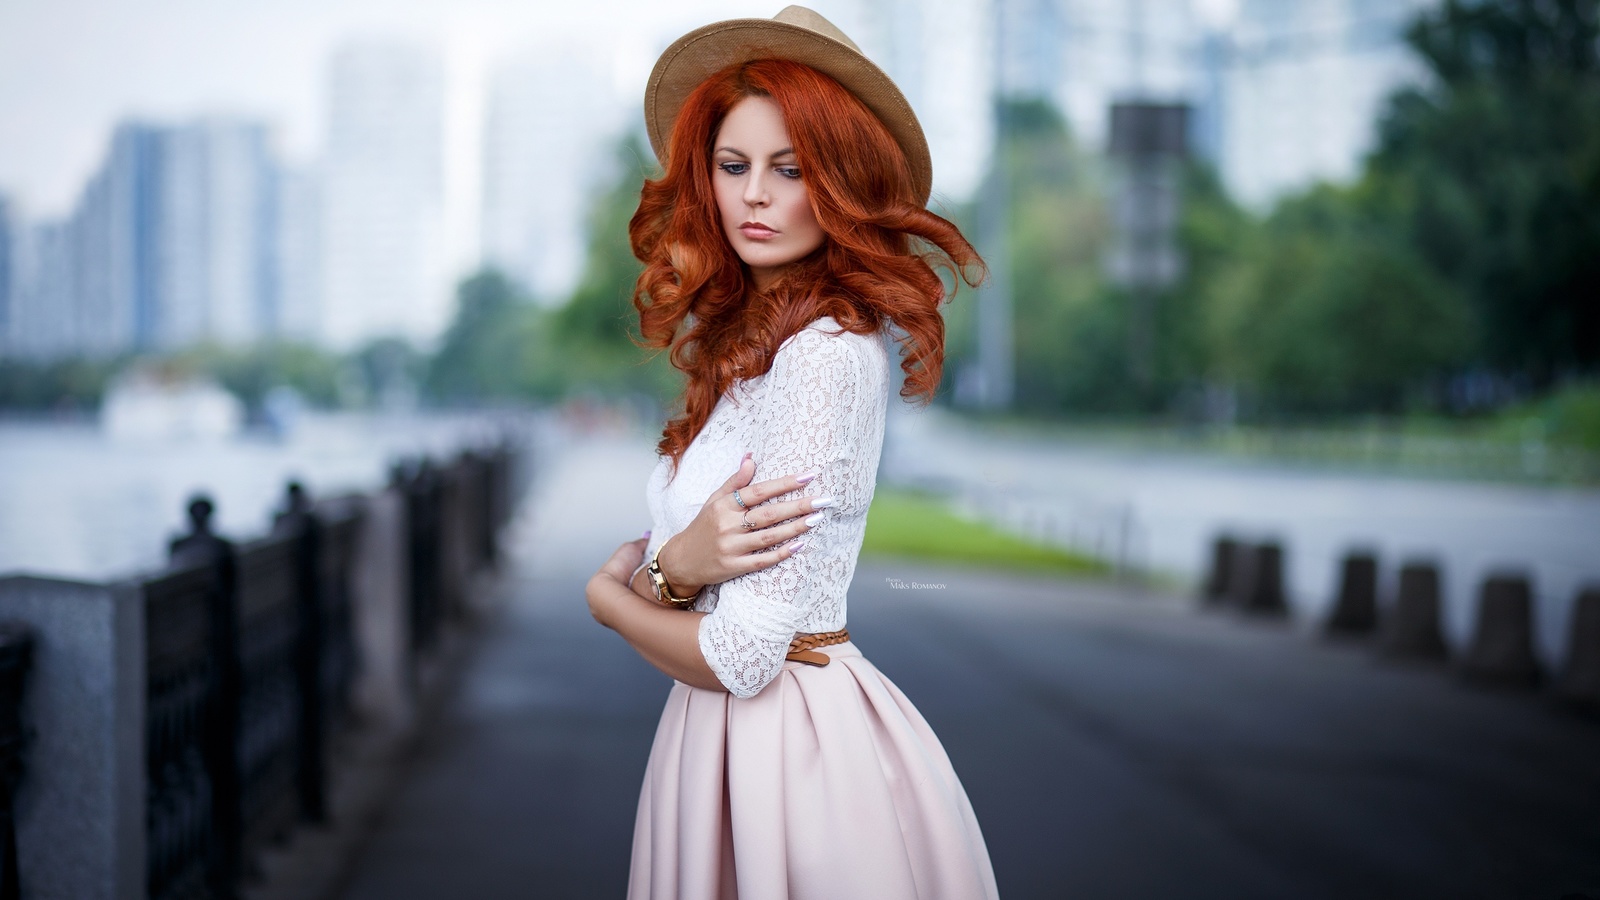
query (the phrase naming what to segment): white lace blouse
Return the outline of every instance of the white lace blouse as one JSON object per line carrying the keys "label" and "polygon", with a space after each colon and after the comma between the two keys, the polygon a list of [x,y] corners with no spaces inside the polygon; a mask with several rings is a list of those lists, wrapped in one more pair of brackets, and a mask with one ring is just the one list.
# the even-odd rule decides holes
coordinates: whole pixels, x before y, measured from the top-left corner
{"label": "white lace blouse", "polygon": [[753,482],[816,470],[818,476],[801,490],[773,499],[777,502],[803,496],[837,498],[821,522],[802,535],[804,549],[777,565],[704,588],[693,609],[706,613],[698,632],[699,646],[712,671],[736,698],[753,697],[779,673],[794,635],[839,630],[846,625],[846,597],[862,542],[883,441],[889,386],[889,338],[884,331],[869,337],[842,331],[834,319],[824,316],[783,342],[768,373],[730,386],[684,454],[676,476],[671,478],[671,460],[661,456],[646,488],[653,524],[646,559],[665,541],[688,526],[710,495],[735,471],[744,452],[751,451],[756,467]]}

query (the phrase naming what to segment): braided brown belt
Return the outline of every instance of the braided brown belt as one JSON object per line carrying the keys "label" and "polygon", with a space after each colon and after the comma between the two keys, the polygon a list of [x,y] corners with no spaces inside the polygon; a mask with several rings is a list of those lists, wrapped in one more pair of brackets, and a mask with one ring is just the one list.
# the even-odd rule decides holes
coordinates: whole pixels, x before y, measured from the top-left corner
{"label": "braided brown belt", "polygon": [[790,648],[785,659],[816,666],[825,666],[832,660],[828,655],[816,652],[815,648],[848,642],[850,638],[847,630],[842,629],[837,631],[823,633],[798,635],[791,641]]}

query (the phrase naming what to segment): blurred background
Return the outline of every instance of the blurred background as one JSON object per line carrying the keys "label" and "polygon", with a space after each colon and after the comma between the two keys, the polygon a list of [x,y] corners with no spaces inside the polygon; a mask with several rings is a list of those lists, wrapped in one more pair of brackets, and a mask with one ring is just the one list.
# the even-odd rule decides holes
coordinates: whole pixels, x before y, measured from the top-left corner
{"label": "blurred background", "polygon": [[[936,160],[933,205],[975,240],[991,277],[949,303],[946,377],[931,407],[893,409],[850,622],[937,727],[983,819],[1003,886],[1012,896],[1324,896],[1527,895],[1600,888],[1593,726],[1499,694],[1465,696],[1419,669],[1377,670],[1299,638],[1309,631],[1384,632],[1388,657],[1459,661],[1463,677],[1524,689],[1550,682],[1577,708],[1600,711],[1600,4],[1587,0],[810,0],[892,75],[918,112]],[[53,716],[124,716],[78,688],[81,661],[145,657],[96,645],[64,670],[60,647],[101,634],[49,592],[115,591],[135,572],[153,635],[191,641],[184,654],[149,644],[149,733],[150,825],[107,841],[109,861],[146,838],[152,896],[227,896],[293,816],[379,829],[357,875],[272,876],[281,896],[521,896],[531,865],[559,897],[621,890],[637,786],[663,681],[580,609],[581,584],[613,547],[648,525],[642,489],[680,383],[665,359],[635,347],[626,223],[654,166],[639,112],[648,69],[673,38],[710,21],[778,11],[720,0],[565,3],[482,0],[5,0],[0,3],[0,575],[27,572],[99,584],[0,579],[4,611],[39,628],[37,759],[108,746],[125,763],[137,739],[79,740]],[[464,684],[409,775],[325,778],[323,708],[414,729],[453,664]],[[96,870],[43,837],[42,797],[88,797],[64,762],[19,793],[24,882]],[[501,610],[476,662],[460,663],[446,625]],[[1195,592],[1300,630],[1264,632],[1194,611]],[[0,696],[14,711],[27,665],[0,633]],[[229,645],[196,638],[232,604],[256,610]],[[383,772],[417,745],[381,741],[348,769]],[[392,794],[393,819],[363,812]],[[238,560],[240,601],[222,589]],[[1491,831],[1511,849],[1479,852]]]}
{"label": "blurred background", "polygon": [[[1012,514],[1115,563],[1194,578],[1205,564],[1204,534],[1223,527],[1305,537],[1290,573],[1308,594],[1325,591],[1337,549],[1353,540],[1462,556],[1461,597],[1485,567],[1536,551],[1555,622],[1593,552],[1571,543],[1594,526],[1591,486],[1600,478],[1600,124],[1594,3],[1232,0],[818,0],[818,6],[894,76],[921,115],[937,161],[934,207],[962,224],[991,264],[991,281],[948,305],[948,373],[933,410],[892,429],[886,478],[953,492],[938,452],[956,432],[1033,447],[1064,464],[1050,497]],[[96,576],[155,561],[187,491],[202,484],[221,494],[220,524],[253,527],[291,472],[320,488],[371,484],[395,455],[456,443],[491,411],[570,410],[581,420],[655,429],[677,389],[676,372],[631,344],[628,293],[637,269],[624,235],[642,177],[654,170],[638,112],[643,82],[660,48],[697,23],[758,12],[733,3],[103,3],[12,1],[0,10],[0,567]],[[1576,512],[1507,529],[1505,516],[1462,515],[1487,482],[1538,489],[1500,512],[1587,497]],[[1373,502],[1428,522],[1398,527]],[[990,505],[1016,504],[991,472]]]}

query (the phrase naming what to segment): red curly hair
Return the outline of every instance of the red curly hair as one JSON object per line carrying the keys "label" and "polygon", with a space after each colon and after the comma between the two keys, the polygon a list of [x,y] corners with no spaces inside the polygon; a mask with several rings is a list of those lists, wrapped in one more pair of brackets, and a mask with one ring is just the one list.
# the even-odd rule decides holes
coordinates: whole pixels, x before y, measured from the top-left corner
{"label": "red curly hair", "polygon": [[[892,322],[904,331],[904,398],[931,399],[943,372],[944,322],[938,310],[947,293],[935,266],[975,287],[983,273],[982,260],[954,224],[922,207],[904,153],[878,118],[836,80],[806,65],[778,58],[733,64],[705,79],[687,99],[672,129],[662,178],[645,181],[629,230],[632,251],[645,265],[632,294],[645,347],[670,348],[669,361],[686,375],[683,413],[667,422],[657,450],[677,464],[735,378],[753,378],[768,371],[780,344],[818,317],[831,316],[847,331],[870,335]],[[814,253],[787,266],[767,289],[759,292],[723,233],[711,180],[713,143],[725,117],[738,102],[752,96],[768,97],[780,108],[824,242]]]}

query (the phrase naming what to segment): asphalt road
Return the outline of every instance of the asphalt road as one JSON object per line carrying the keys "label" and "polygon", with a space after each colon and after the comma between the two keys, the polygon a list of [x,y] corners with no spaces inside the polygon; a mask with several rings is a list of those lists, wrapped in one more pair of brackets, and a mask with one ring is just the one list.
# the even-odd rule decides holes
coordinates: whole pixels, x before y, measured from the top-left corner
{"label": "asphalt road", "polygon": [[[863,561],[851,590],[850,628],[858,645],[910,696],[940,735],[982,822],[1003,897],[1556,898],[1579,891],[1600,898],[1600,725],[1556,710],[1536,696],[1486,693],[1461,687],[1446,670],[1379,665],[1362,645],[1323,645],[1287,628],[1197,612],[1182,598],[1097,583],[943,568],[919,561]],[[347,881],[346,898],[619,898],[625,887],[634,809],[653,731],[669,682],[586,614],[581,585],[612,547],[646,527],[641,488],[652,459],[646,439],[588,439],[551,452],[524,528],[517,533],[513,597],[489,630]]]}

